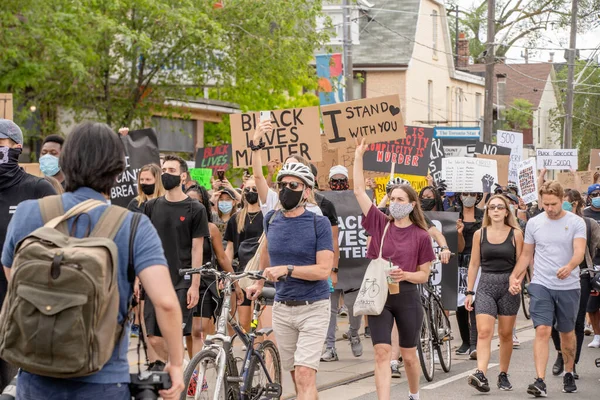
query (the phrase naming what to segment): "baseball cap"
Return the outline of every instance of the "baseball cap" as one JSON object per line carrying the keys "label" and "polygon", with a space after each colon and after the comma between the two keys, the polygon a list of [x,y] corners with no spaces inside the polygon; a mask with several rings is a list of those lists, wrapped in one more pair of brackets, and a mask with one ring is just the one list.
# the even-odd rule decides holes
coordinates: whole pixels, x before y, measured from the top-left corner
{"label": "baseball cap", "polygon": [[588,194],[589,196],[592,192],[600,190],[600,184],[593,184],[588,187]]}
{"label": "baseball cap", "polygon": [[445,194],[448,198],[449,197],[455,196],[455,192],[445,192]]}
{"label": "baseball cap", "polygon": [[236,199],[236,197],[234,193],[231,189],[228,188],[224,188],[220,190],[221,194],[226,194],[234,200]]}
{"label": "baseball cap", "polygon": [[10,139],[19,144],[23,145],[23,135],[21,129],[13,121],[5,119],[0,119],[0,139]]}

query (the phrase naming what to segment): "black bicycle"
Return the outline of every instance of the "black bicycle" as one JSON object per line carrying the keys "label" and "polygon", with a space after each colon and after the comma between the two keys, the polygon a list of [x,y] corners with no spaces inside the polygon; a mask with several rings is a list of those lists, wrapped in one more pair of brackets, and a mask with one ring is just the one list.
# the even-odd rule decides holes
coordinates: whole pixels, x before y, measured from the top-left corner
{"label": "black bicycle", "polygon": [[[188,393],[183,392],[181,399],[243,400],[278,399],[282,394],[281,379],[281,365],[279,353],[274,343],[267,339],[255,345],[256,338],[271,335],[272,328],[257,329],[260,312],[269,300],[273,300],[276,289],[266,287],[254,304],[251,326],[251,331],[247,333],[230,315],[232,287],[233,283],[245,277],[256,280],[265,279],[260,272],[245,272],[237,274],[221,272],[211,268],[181,269],[179,275],[196,274],[211,274],[223,283],[223,304],[217,322],[217,330],[215,334],[206,336],[203,349],[192,358],[184,372],[184,380]],[[227,325],[228,321],[246,349],[241,371],[238,369],[232,346],[233,338],[227,334]]]}

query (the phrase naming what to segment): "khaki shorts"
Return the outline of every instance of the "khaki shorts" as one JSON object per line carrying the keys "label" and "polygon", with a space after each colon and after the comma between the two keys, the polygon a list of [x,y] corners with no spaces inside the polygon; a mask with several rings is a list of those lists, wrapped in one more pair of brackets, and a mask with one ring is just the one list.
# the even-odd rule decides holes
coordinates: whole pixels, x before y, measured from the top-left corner
{"label": "khaki shorts", "polygon": [[327,299],[307,305],[293,307],[275,302],[273,308],[273,319],[272,323],[282,364],[282,368],[286,371],[293,371],[296,366],[305,366],[318,371],[323,345],[326,339],[330,316],[330,301]]}

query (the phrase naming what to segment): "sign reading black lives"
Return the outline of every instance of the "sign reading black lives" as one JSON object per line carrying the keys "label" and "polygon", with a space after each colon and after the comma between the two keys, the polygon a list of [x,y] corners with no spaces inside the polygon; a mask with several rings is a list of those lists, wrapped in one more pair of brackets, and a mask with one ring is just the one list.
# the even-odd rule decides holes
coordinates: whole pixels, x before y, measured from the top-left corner
{"label": "sign reading black lives", "polygon": [[229,143],[221,146],[202,148],[197,150],[195,161],[195,168],[210,168],[214,170],[221,169],[228,169],[232,158],[232,147]]}
{"label": "sign reading black lives", "polygon": [[[441,296],[443,306],[445,310],[455,310],[457,306],[458,280],[458,260],[457,256],[452,256],[449,263],[450,264],[432,263],[432,275],[431,280],[437,294]],[[456,222],[459,218],[459,213],[455,212],[424,212],[432,222],[436,228],[442,232],[452,253],[458,254],[458,234],[456,228]],[[441,249],[437,243],[433,241],[434,254],[439,255]]]}
{"label": "sign reading black lives", "polygon": [[433,128],[429,128],[412,126],[404,126],[406,138],[388,142],[369,144],[368,150],[364,153],[364,170],[389,173],[391,169],[391,163],[396,163],[395,172],[397,173],[421,176],[426,176],[429,166],[430,156],[431,158],[430,149],[432,144],[433,132]]}
{"label": "sign reading black lives", "polygon": [[121,137],[125,150],[126,156],[126,168],[124,172],[118,176],[115,186],[112,187],[110,194],[111,204],[127,207],[130,201],[137,196],[137,184],[139,172],[144,165],[155,163],[154,164],[160,165],[160,159],[157,134],[153,128],[131,131],[125,136]]}
{"label": "sign reading black lives", "polygon": [[445,152],[443,144],[441,138],[432,138],[430,152],[429,172],[436,183],[439,183],[442,179],[442,160],[445,156]]}
{"label": "sign reading black lives", "polygon": [[495,144],[491,144],[477,141],[475,145],[475,154],[492,155],[511,155],[511,149],[506,147],[500,146]]}

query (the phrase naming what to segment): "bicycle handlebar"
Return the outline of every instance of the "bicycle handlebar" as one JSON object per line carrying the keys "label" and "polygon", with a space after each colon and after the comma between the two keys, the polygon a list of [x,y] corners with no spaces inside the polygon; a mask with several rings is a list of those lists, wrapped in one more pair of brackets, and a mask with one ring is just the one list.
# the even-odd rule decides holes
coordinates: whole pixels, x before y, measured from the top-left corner
{"label": "bicycle handlebar", "polygon": [[[208,273],[213,275],[217,278],[228,278],[232,281],[237,281],[243,278],[247,277],[252,280],[266,280],[267,278],[263,276],[263,271],[251,272],[243,272],[236,274],[228,272],[222,272],[217,270],[213,268],[207,268],[211,263],[209,262],[199,268],[179,269],[179,276],[195,274]],[[278,281],[283,283],[286,279],[288,275],[284,275],[279,277]]]}

